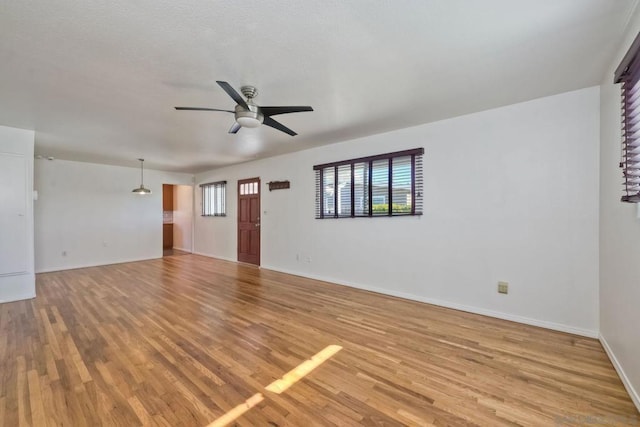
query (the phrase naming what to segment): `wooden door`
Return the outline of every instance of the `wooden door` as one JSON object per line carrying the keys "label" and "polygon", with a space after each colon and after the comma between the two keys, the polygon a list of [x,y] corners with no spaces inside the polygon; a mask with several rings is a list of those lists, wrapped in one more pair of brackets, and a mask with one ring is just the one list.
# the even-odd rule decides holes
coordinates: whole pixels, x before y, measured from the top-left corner
{"label": "wooden door", "polygon": [[173,224],[168,223],[164,223],[166,224],[163,224],[163,249],[172,249],[173,247]]}
{"label": "wooden door", "polygon": [[174,187],[173,185],[163,184],[163,211],[173,211],[174,209],[173,194]]}
{"label": "wooden door", "polygon": [[260,265],[260,178],[252,178],[238,181],[238,261],[258,265]]}

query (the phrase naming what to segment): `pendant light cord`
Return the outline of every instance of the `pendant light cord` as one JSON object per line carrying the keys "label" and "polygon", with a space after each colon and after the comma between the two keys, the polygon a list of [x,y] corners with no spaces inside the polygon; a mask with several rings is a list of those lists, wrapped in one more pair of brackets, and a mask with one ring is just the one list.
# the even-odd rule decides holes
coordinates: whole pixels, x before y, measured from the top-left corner
{"label": "pendant light cord", "polygon": [[141,162],[141,188],[144,187],[143,182],[144,176],[144,172],[143,165],[144,159],[139,159]]}

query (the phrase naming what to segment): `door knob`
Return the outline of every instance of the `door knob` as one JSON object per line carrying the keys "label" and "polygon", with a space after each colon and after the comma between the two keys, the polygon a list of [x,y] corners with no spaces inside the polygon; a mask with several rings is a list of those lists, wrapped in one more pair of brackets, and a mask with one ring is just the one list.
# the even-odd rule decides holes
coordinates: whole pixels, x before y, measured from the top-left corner
{"label": "door knob", "polygon": [[258,227],[260,226],[260,223],[255,223],[255,226]]}

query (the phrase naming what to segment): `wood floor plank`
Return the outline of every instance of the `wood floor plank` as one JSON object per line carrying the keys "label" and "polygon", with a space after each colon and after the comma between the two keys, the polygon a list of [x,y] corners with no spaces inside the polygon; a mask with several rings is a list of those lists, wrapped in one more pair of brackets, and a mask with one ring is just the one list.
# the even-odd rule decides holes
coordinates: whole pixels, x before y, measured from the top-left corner
{"label": "wood floor plank", "polygon": [[42,426],[46,425],[46,419],[44,407],[44,400],[42,394],[38,372],[34,370],[27,371],[27,381],[29,392],[29,396],[32,424],[38,426]]}
{"label": "wood floor plank", "polygon": [[[37,276],[37,299],[0,305],[0,426],[74,426],[115,425],[205,426],[260,392],[265,398],[233,422],[239,426],[471,425],[492,426],[586,424],[592,419],[615,424],[640,422],[640,417],[598,341],[596,340],[471,314],[196,255],[181,255],[155,260],[42,274]],[[340,345],[343,349],[279,395],[264,389],[329,345]]]}
{"label": "wood floor plank", "polygon": [[31,408],[29,407],[28,390],[26,384],[26,364],[25,357],[21,355],[17,357],[16,361],[17,367],[17,382],[16,386],[17,392],[19,426],[29,426],[31,417]]}
{"label": "wood floor plank", "polygon": [[6,425],[5,421],[6,419],[6,415],[5,417],[6,411],[6,398],[4,397],[0,397],[0,427]]}

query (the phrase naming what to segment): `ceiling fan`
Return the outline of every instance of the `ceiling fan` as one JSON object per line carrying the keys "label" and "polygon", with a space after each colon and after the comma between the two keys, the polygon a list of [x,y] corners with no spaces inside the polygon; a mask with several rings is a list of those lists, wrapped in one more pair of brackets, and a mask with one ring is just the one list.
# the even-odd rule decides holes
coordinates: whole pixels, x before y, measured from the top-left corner
{"label": "ceiling fan", "polygon": [[252,101],[257,95],[257,89],[252,86],[241,86],[241,92],[247,98],[246,102],[239,93],[228,83],[224,81],[216,81],[219,85],[237,104],[234,111],[221,109],[190,107],[175,107],[176,110],[215,111],[234,113],[236,121],[228,132],[233,134],[237,133],[241,127],[254,128],[264,124],[271,127],[293,136],[298,134],[272,118],[274,115],[308,111],[313,111],[313,107],[307,106],[258,106]]}

